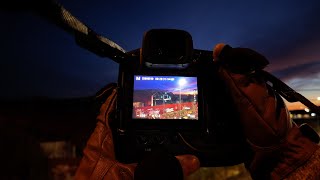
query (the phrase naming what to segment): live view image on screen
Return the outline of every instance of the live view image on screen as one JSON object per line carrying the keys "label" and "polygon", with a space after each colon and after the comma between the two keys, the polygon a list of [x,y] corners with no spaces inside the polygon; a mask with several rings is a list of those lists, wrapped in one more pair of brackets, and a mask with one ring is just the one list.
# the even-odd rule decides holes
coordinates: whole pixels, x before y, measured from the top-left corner
{"label": "live view image on screen", "polygon": [[132,119],[179,119],[198,120],[198,94],[197,77],[169,76],[155,76],[135,75],[134,79],[133,104]]}

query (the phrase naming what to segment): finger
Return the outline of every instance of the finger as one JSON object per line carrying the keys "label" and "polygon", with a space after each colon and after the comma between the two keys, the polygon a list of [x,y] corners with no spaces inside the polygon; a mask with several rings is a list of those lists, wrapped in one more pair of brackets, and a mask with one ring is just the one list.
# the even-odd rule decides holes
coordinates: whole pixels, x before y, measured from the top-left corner
{"label": "finger", "polygon": [[110,94],[117,85],[115,84],[117,83],[110,83],[108,84],[99,91],[97,92],[96,97],[97,100],[101,100],[105,101],[105,100]]}
{"label": "finger", "polygon": [[242,124],[247,137],[249,141],[259,146],[267,146],[271,144],[276,144],[287,132],[287,127],[291,127],[290,121],[278,121],[282,118],[287,118],[288,112],[283,103],[282,99],[273,92],[272,89],[268,88],[266,84],[262,79],[258,77],[253,74],[252,76],[232,73],[223,68],[220,67],[219,74],[226,84],[234,101],[236,107],[238,111],[240,116],[240,120]]}
{"label": "finger", "polygon": [[129,168],[134,169],[135,169],[138,164],[139,163],[129,163],[131,164],[126,164]]}
{"label": "finger", "polygon": [[183,172],[184,176],[185,177],[186,177],[197,171],[200,167],[200,162],[198,158],[196,156],[192,155],[177,155],[179,156],[175,156],[179,161],[182,167]]}
{"label": "finger", "polygon": [[109,127],[109,124],[112,119],[111,114],[115,111],[116,105],[116,99],[117,91],[116,86],[112,85],[106,87],[100,96],[103,99],[107,98],[106,99],[100,108],[100,112],[98,116],[97,117],[98,121],[102,122],[102,123],[108,127]]}

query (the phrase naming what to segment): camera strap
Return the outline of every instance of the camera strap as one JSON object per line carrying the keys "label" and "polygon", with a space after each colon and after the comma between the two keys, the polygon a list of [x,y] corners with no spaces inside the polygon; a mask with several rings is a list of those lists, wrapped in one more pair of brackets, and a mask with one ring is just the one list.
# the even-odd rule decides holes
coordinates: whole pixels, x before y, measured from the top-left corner
{"label": "camera strap", "polygon": [[114,42],[109,39],[102,36],[95,32],[82,22],[74,16],[60,4],[53,0],[47,0],[43,1],[35,0],[33,5],[31,3],[31,8],[33,12],[40,16],[45,18],[45,19],[61,28],[67,32],[75,36],[76,42],[79,46],[88,50],[92,52],[101,57],[105,57],[109,58],[118,63],[121,63],[128,55],[124,49]]}
{"label": "camera strap", "polygon": [[319,115],[320,115],[320,108],[305,97],[291,88],[286,84],[282,81],[267,71],[262,70],[257,73],[259,73],[263,76],[269,85],[278,93],[289,102],[300,102],[310,109],[312,111]]}

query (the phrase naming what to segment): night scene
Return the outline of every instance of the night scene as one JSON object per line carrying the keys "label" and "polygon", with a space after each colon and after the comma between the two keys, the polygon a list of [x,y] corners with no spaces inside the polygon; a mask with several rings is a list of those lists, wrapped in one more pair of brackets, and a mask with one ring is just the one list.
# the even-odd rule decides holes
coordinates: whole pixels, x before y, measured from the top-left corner
{"label": "night scene", "polygon": [[[0,5],[1,37],[0,46],[0,153],[3,157],[0,167],[0,179],[68,180],[73,179],[124,179],[130,177],[139,180],[139,173],[146,176],[150,173],[155,178],[170,179],[167,174],[176,175],[185,180],[238,179],[246,180],[265,179],[320,179],[320,149],[319,145],[320,125],[320,0],[298,0],[241,1],[235,0],[218,1],[202,0],[195,1],[185,0],[88,1],[64,0],[5,0]],[[149,29],[175,29],[187,31],[192,37],[193,49],[209,52],[210,62],[226,56],[213,59],[213,53],[217,44],[225,44],[235,48],[249,48],[261,54],[270,63],[262,68],[290,88],[282,88],[284,94],[273,90],[280,84],[273,84],[257,78],[257,68],[244,72],[234,72],[227,68],[223,81],[230,86],[223,91],[230,94],[232,111],[225,107],[221,112],[223,121],[215,121],[216,114],[211,113],[204,124],[197,111],[220,112],[219,109],[201,109],[202,106],[198,87],[207,87],[197,84],[197,77],[179,76],[167,76],[135,75],[134,80],[133,98],[123,102],[117,102],[120,72],[120,61],[130,59],[133,51],[140,52],[144,35]],[[190,124],[203,123],[205,127],[199,136],[198,141],[191,141],[180,132],[173,130],[175,134],[170,134],[170,138],[140,136],[139,138],[118,127],[121,114],[116,114],[120,105],[128,102],[130,121],[137,123],[169,122]],[[169,157],[160,153],[153,156],[157,160],[136,161],[128,163],[118,161],[118,143],[124,133],[130,139],[131,146],[122,149],[136,157],[139,147],[144,153],[154,152],[154,141],[159,145],[171,145],[170,150],[177,148],[177,142],[185,144],[177,149],[184,150]],[[209,151],[209,155],[201,158],[214,157],[215,166],[204,166],[196,155]],[[215,107],[221,106],[216,102],[207,102]],[[215,94],[228,104],[227,98]],[[260,64],[258,59],[248,64]],[[215,81],[207,83],[215,87]],[[204,141],[212,144],[200,144]],[[231,62],[240,60],[236,57]],[[236,161],[236,157],[244,159]],[[139,53],[133,57],[139,58]]]}

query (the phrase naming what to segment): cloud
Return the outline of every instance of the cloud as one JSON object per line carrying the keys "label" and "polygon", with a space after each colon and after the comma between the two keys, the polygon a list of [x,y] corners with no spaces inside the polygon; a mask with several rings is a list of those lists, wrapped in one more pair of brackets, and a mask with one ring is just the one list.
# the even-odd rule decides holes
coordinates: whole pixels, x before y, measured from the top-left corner
{"label": "cloud", "polygon": [[282,79],[283,80],[288,80],[299,77],[299,78],[303,79],[307,78],[311,78],[311,79],[315,78],[320,75],[320,61],[316,61],[312,62],[308,62],[303,64],[301,64],[294,66],[288,66],[288,67],[277,71],[273,71],[273,74]]}
{"label": "cloud", "polygon": [[[316,39],[310,40],[309,41],[305,40],[305,41],[300,43],[296,43],[290,47],[279,47],[279,50],[275,49],[282,52],[282,54],[276,55],[278,56],[271,58],[267,57],[272,55],[268,54],[264,55],[270,60],[270,64],[268,68],[271,71],[277,71],[291,67],[295,67],[296,66],[315,62],[320,61],[320,53],[319,49],[320,45],[320,38]],[[292,47],[295,46],[295,48]]]}
{"label": "cloud", "polygon": [[279,8],[274,14],[268,14],[272,17],[257,17],[257,20],[246,27],[247,33],[243,34],[246,40],[242,40],[239,44],[256,50],[264,55],[271,62],[267,69],[272,72],[276,72],[300,66],[304,67],[320,60],[320,23],[318,23],[318,17],[320,17],[320,1],[310,1],[300,4],[294,1],[295,6],[290,3],[291,7],[284,7],[282,2],[280,10]]}

